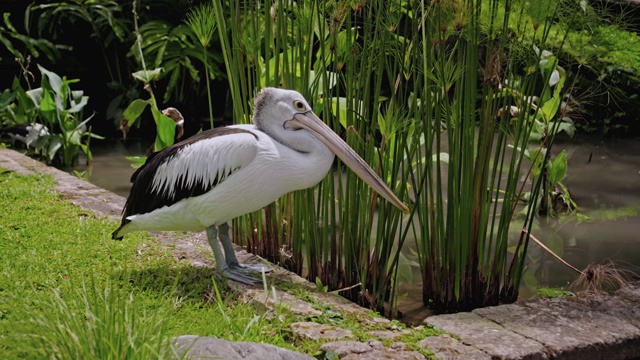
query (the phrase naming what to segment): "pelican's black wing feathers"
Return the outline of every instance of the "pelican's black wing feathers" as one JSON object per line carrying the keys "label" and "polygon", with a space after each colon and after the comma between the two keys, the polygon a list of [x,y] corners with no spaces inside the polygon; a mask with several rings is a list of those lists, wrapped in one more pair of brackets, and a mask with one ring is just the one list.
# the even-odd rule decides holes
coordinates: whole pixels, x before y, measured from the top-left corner
{"label": "pelican's black wing feathers", "polygon": [[[251,159],[255,154],[254,143],[248,142],[226,142],[228,136],[236,134],[250,134],[258,141],[257,135],[250,131],[244,129],[231,127],[223,127],[204,131],[172,146],[150,155],[142,166],[133,173],[131,177],[132,187],[124,208],[121,227],[128,223],[127,217],[137,214],[144,214],[163,207],[172,205],[186,198],[198,196],[209,191]],[[115,240],[118,230],[113,235]]]}

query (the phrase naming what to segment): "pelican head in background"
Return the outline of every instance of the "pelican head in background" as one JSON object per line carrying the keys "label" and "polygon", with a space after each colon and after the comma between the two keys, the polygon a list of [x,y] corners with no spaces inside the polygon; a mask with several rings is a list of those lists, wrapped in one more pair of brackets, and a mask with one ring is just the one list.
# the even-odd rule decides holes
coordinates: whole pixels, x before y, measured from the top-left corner
{"label": "pelican head in background", "polygon": [[[163,110],[162,109],[162,114],[168,117],[174,121],[176,125],[175,134],[175,140],[179,140],[183,137],[184,133],[184,118],[179,110],[173,107],[169,107]],[[123,135],[123,139],[127,139],[127,136],[130,130],[129,121],[123,117],[120,122],[120,129]]]}
{"label": "pelican head in background", "polygon": [[173,107],[169,107],[163,110],[162,109],[162,114],[170,118],[175,122],[176,126],[176,132],[175,136],[176,140],[180,140],[184,134],[184,118],[179,110]]}
{"label": "pelican head in background", "polygon": [[[363,180],[386,199],[405,212],[409,209],[395,195],[357,153],[315,115],[302,95],[294,91],[266,87],[255,97],[253,125],[236,125],[208,130],[149,156],[145,164],[132,175],[133,186],[125,205],[121,225],[112,235],[114,239],[121,239],[125,234],[135,231],[206,231],[209,243],[214,253],[217,270],[230,279],[249,284],[257,281],[246,272],[268,271],[267,266],[239,264],[234,252],[227,222],[241,215],[259,210],[287,193],[314,186],[328,174],[336,155]],[[221,251],[218,241],[223,245]]]}

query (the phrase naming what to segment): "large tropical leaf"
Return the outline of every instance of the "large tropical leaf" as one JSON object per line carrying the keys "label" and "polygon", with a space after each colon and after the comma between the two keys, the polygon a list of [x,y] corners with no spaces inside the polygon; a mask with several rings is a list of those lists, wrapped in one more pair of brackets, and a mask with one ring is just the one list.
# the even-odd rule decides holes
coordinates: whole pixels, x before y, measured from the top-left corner
{"label": "large tropical leaf", "polygon": [[[152,67],[161,67],[165,70],[158,79],[168,77],[167,87],[164,98],[165,102],[169,100],[179,81],[189,77],[196,87],[201,79],[200,68],[205,69],[204,64],[208,62],[209,76],[211,80],[224,76],[219,67],[223,60],[220,54],[211,46],[207,48],[207,54],[205,58],[199,39],[189,26],[184,24],[173,26],[163,21],[151,21],[139,27],[142,38],[142,50],[144,58],[152,61]],[[137,55],[136,49],[132,48],[131,54]],[[195,67],[198,62],[203,67]]]}

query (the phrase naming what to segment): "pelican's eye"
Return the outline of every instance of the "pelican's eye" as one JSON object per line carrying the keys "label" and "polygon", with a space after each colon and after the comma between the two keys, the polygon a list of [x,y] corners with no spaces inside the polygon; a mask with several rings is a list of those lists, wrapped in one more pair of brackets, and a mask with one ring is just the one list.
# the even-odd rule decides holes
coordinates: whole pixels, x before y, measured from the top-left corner
{"label": "pelican's eye", "polygon": [[294,108],[298,111],[302,111],[306,110],[306,106],[305,105],[302,101],[298,100],[297,100],[293,102],[293,104]]}

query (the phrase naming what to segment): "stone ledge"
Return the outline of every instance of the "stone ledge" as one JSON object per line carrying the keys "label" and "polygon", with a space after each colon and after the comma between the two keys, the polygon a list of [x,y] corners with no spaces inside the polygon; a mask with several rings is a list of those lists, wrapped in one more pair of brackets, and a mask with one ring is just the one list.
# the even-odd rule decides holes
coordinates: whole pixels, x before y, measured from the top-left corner
{"label": "stone ledge", "polygon": [[[520,303],[477,309],[470,313],[463,313],[434,316],[426,319],[426,323],[441,329],[456,337],[463,346],[477,349],[495,359],[637,359],[640,353],[640,283],[633,283],[613,295],[603,294],[591,294],[587,296],[546,299],[541,299]],[[433,339],[428,339],[423,343],[433,350],[442,349],[435,352],[437,357],[444,359],[452,358],[448,349],[443,349],[443,341],[438,342]]]}
{"label": "stone ledge", "polygon": [[193,335],[185,335],[172,339],[176,353],[176,359],[183,359],[186,354],[187,358],[202,359],[250,360],[263,360],[267,359],[278,360],[313,360],[314,358],[310,356],[278,347],[273,345],[249,342],[233,342],[210,337],[200,337]]}

